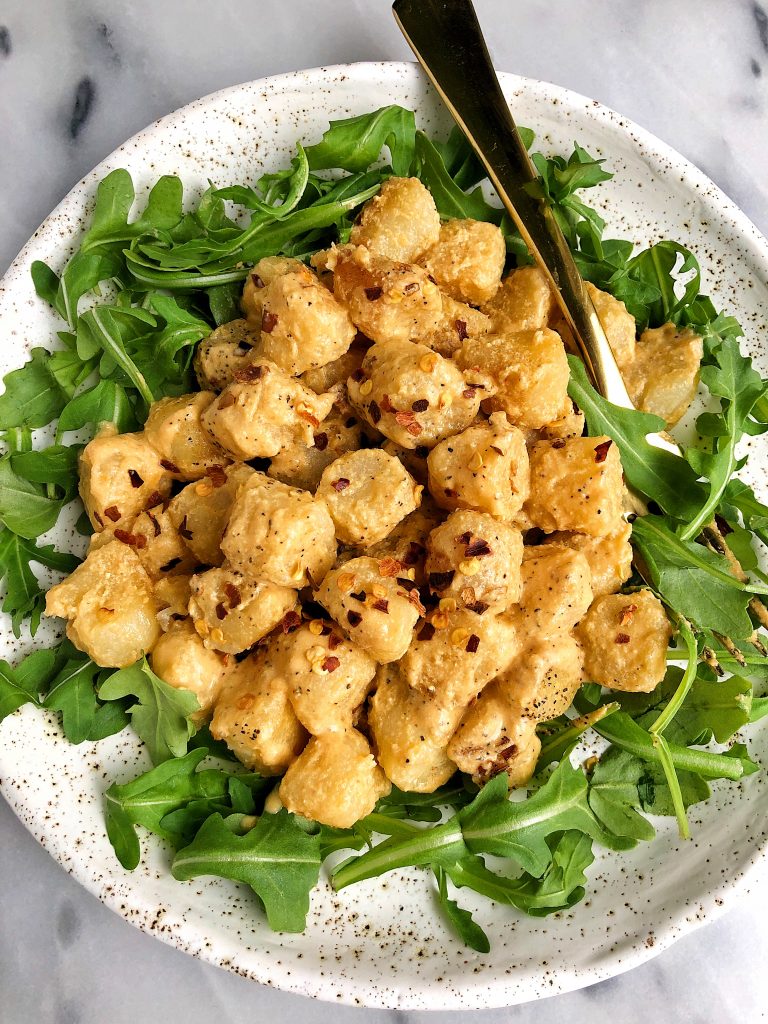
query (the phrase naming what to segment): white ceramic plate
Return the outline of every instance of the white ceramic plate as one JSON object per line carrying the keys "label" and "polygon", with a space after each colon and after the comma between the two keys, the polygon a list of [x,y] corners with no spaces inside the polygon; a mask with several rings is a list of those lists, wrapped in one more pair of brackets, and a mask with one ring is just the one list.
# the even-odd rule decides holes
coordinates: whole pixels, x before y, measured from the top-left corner
{"label": "white ceramic plate", "polygon": [[[56,719],[28,707],[4,722],[0,744],[2,793],[33,834],[70,873],[125,919],[186,951],[264,983],[329,1000],[373,1006],[443,1009],[507,1005],[588,985],[637,965],[731,904],[739,893],[747,892],[766,857],[768,774],[758,773],[738,785],[716,786],[712,800],[691,810],[692,842],[679,843],[672,822],[660,820],[657,840],[622,855],[600,853],[590,872],[588,898],[569,913],[538,921],[461,893],[492,939],[492,952],[484,957],[461,946],[437,914],[427,877],[418,871],[394,873],[335,894],[324,881],[313,896],[307,931],[298,937],[271,934],[247,889],[219,880],[178,883],[169,874],[167,849],[143,836],[145,860],[133,874],[121,869],[105,837],[101,795],[112,781],[127,781],[150,764],[129,732],[94,745],[71,746],[62,737]],[[262,80],[216,93],[167,116],[123,145],[74,188],[23,249],[0,286],[0,372],[21,365],[30,346],[51,343],[60,323],[33,291],[28,269],[35,258],[62,267],[89,211],[97,181],[115,167],[127,167],[142,191],[161,173],[176,173],[196,192],[212,180],[219,185],[251,180],[261,172],[287,165],[296,140],[316,141],[331,119],[362,113],[393,101],[416,109],[420,126],[435,133],[447,133],[448,120],[415,65],[387,63],[318,69]],[[767,373],[765,312],[768,308],[768,244],[738,209],[702,174],[671,149],[600,104],[557,87],[504,74],[502,83],[518,121],[535,129],[543,149],[566,153],[574,139],[606,160],[617,178],[592,193],[609,223],[608,236],[629,237],[642,246],[665,236],[684,241],[701,257],[705,289],[746,327],[748,347]],[[768,753],[767,728],[750,732],[751,749],[759,757]],[[3,657],[12,658],[31,643],[15,641],[5,623]],[[61,545],[71,542],[72,530],[60,525],[55,532]],[[753,458],[753,478],[761,462],[764,476],[766,447]]]}

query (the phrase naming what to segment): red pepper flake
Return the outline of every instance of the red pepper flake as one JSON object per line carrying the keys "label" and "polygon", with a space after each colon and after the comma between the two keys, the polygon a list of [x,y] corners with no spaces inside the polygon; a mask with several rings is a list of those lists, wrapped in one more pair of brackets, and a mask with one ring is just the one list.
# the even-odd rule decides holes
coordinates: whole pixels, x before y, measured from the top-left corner
{"label": "red pepper flake", "polygon": [[362,621],[362,615],[355,611],[347,611],[347,620],[349,624],[353,627],[358,626]]}
{"label": "red pepper flake", "polygon": [[152,513],[148,511],[147,516],[153,525],[154,534],[155,538],[159,536],[161,532],[161,528],[159,523],[156,517]]}
{"label": "red pepper flake", "polygon": [[631,637],[627,634],[622,632],[616,633],[615,642],[617,644],[629,644]]}
{"label": "red pepper flake", "polygon": [[271,334],[278,322],[278,316],[264,307],[262,311],[261,328],[262,332]]}
{"label": "red pepper flake", "polygon": [[358,383],[362,382],[365,378],[365,373],[361,368],[357,368],[351,375],[352,380]]}
{"label": "red pepper flake", "polygon": [[375,301],[380,298],[383,293],[383,289],[377,286],[365,288],[365,292],[366,298],[370,301]]}
{"label": "red pepper flake", "polygon": [[472,539],[472,535],[470,531],[466,531],[456,537],[457,542],[463,545],[468,545]]}
{"label": "red pepper flake", "polygon": [[396,577],[402,568],[402,564],[399,560],[392,557],[385,557],[379,561],[379,568],[378,566],[379,575],[383,577]]}
{"label": "red pepper flake", "polygon": [[294,611],[289,611],[284,616],[281,622],[281,629],[284,634],[288,634],[298,628],[301,624],[301,616]]}
{"label": "red pepper flake", "polygon": [[235,371],[234,378],[238,383],[252,383],[258,380],[262,377],[264,371],[264,367],[260,365],[251,365]]}
{"label": "red pepper flake", "polygon": [[408,593],[409,593],[417,588],[417,584],[413,581],[405,577],[397,577],[396,582]]}
{"label": "red pepper flake", "polygon": [[496,453],[502,457],[504,453],[502,449],[497,446],[491,444],[490,449]]}
{"label": "red pepper flake", "polygon": [[180,564],[181,564],[182,559],[177,557],[170,559],[167,563],[160,567],[160,572],[169,572]]}
{"label": "red pepper flake", "polygon": [[462,391],[462,397],[469,400],[473,399],[478,388],[474,386],[470,386]]}
{"label": "red pepper flake", "polygon": [[187,515],[185,515],[181,521],[178,530],[180,536],[186,540],[193,540],[193,534],[189,529],[187,523]]}
{"label": "red pepper flake", "polygon": [[128,474],[132,487],[137,489],[144,485],[144,481],[137,471],[133,469],[129,469]]}
{"label": "red pepper flake", "polygon": [[557,450],[565,448],[566,442],[564,439],[558,439],[552,442],[552,448]]}
{"label": "red pepper flake", "polygon": [[338,657],[330,656],[325,658],[321,664],[321,668],[325,671],[330,673],[338,669],[341,663]]}
{"label": "red pepper flake", "polygon": [[461,341],[465,340],[468,336],[467,324],[465,320],[458,319],[454,321],[454,326],[458,336]]}
{"label": "red pepper flake", "polygon": [[309,423],[313,428],[317,428],[320,424],[320,420],[307,409],[297,406],[296,412],[299,417]]}
{"label": "red pepper flake", "polygon": [[113,534],[117,540],[127,545],[136,547],[138,549],[144,549],[147,544],[147,540],[145,536],[140,534],[136,535],[122,529],[116,529]]}
{"label": "red pepper flake", "polygon": [[467,545],[465,549],[465,558],[484,557],[489,555],[493,552],[486,540],[478,538]]}
{"label": "red pepper flake", "polygon": [[417,635],[417,639],[420,641],[428,641],[432,639],[436,631],[435,627],[430,623],[425,621]]}
{"label": "red pepper flake", "polygon": [[334,490],[338,492],[342,492],[350,486],[350,480],[346,478],[339,478],[331,484],[331,485]]}
{"label": "red pepper flake", "polygon": [[230,392],[225,392],[220,397],[218,403],[218,409],[221,410],[231,407],[236,403],[236,397]]}
{"label": "red pepper flake", "polygon": [[450,498],[454,498],[458,497],[458,491],[452,488],[444,488],[444,492],[445,496]]}
{"label": "red pepper flake", "polygon": [[389,610],[388,605],[388,599],[376,599],[372,604],[373,608],[383,613],[388,614]]}
{"label": "red pepper flake", "polygon": [[174,463],[167,459],[161,457],[160,463],[161,467],[167,471],[171,473],[180,473],[179,469]]}
{"label": "red pepper flake", "polygon": [[319,451],[324,451],[328,446],[328,435],[324,432],[314,435],[314,447]]}
{"label": "red pepper flake", "polygon": [[364,603],[366,599],[366,594],[365,590],[362,590],[358,592],[351,592],[350,596],[357,601],[361,603]]}
{"label": "red pepper flake", "polygon": [[395,414],[395,421],[402,426],[406,426],[415,421],[415,414],[409,410],[404,411],[397,411]]}
{"label": "red pepper flake", "polygon": [[223,467],[219,465],[213,465],[205,469],[205,474],[215,488],[218,488],[227,483],[227,476]]}
{"label": "red pepper flake", "polygon": [[151,508],[163,502],[163,496],[157,491],[153,491],[149,496],[146,503],[146,508]]}
{"label": "red pepper flake", "polygon": [[262,288],[265,286],[263,281],[260,276],[256,273],[251,273],[251,279],[257,288]]}
{"label": "red pepper flake", "polygon": [[237,607],[241,600],[241,595],[239,590],[235,585],[230,582],[227,582],[224,587],[224,591],[228,599],[231,608]]}
{"label": "red pepper flake", "polygon": [[601,443],[595,447],[595,462],[599,464],[604,462],[606,459],[610,448],[613,443],[611,439]]}
{"label": "red pepper flake", "polygon": [[104,509],[104,515],[113,522],[117,522],[121,518],[121,514],[119,510],[116,506],[112,505]]}
{"label": "red pepper flake", "polygon": [[416,588],[408,593],[408,601],[417,611],[419,615],[424,615],[426,611],[425,605],[421,602],[420,595]]}
{"label": "red pepper flake", "polygon": [[414,281],[407,284],[402,288],[403,295],[408,295],[413,293],[418,290],[419,290],[420,286],[418,282]]}
{"label": "red pepper flake", "polygon": [[392,403],[389,395],[385,394],[382,398],[381,403],[381,408],[384,413],[392,413],[397,411]]}
{"label": "red pepper flake", "polygon": [[638,609],[636,604],[632,603],[623,610],[620,615],[620,625],[625,626],[629,625]]}
{"label": "red pepper flake", "polygon": [[476,653],[479,647],[480,642],[480,638],[475,634],[471,634],[467,642],[465,649],[467,653]]}
{"label": "red pepper flake", "polygon": [[489,605],[487,603],[478,600],[473,602],[466,605],[467,609],[481,616],[488,609]]}
{"label": "red pepper flake", "polygon": [[438,591],[443,590],[449,587],[453,581],[455,573],[454,569],[443,572],[428,573],[428,582],[430,589]]}
{"label": "red pepper flake", "polygon": [[411,566],[416,565],[426,552],[424,546],[417,542],[410,542],[407,551],[402,560],[406,566]]}
{"label": "red pepper flake", "polygon": [[411,408],[413,412],[418,413],[425,412],[429,407],[429,401],[426,399],[420,399],[413,402]]}
{"label": "red pepper flake", "polygon": [[380,421],[382,414],[381,410],[378,404],[374,399],[369,403],[368,410],[368,414],[375,425]]}
{"label": "red pepper flake", "polygon": [[222,601],[217,604],[215,609],[216,615],[219,620],[223,620],[227,615],[228,611]]}
{"label": "red pepper flake", "polygon": [[343,642],[341,637],[337,634],[331,632],[328,638],[328,649],[331,651],[335,650],[339,645]]}
{"label": "red pepper flake", "polygon": [[94,514],[93,512],[94,517],[99,525],[99,526],[103,526],[103,520],[99,513],[98,512],[94,510]]}
{"label": "red pepper flake", "polygon": [[423,428],[418,422],[414,421],[407,424],[406,427],[407,432],[413,436],[419,436],[422,432]]}

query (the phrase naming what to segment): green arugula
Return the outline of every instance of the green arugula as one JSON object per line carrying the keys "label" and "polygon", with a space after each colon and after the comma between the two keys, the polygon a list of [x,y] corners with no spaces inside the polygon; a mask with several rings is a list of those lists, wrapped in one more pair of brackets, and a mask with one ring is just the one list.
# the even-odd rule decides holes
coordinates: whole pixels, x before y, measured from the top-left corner
{"label": "green arugula", "polygon": [[36,634],[45,605],[45,592],[31,566],[35,563],[61,573],[71,573],[80,562],[76,556],[58,551],[51,545],[39,546],[34,540],[26,539],[7,529],[0,529],[0,579],[5,581],[6,590],[1,611],[10,615],[14,635],[19,638],[22,623],[28,620],[31,636]]}
{"label": "green arugula", "polygon": [[320,143],[305,148],[310,169],[315,170],[337,168],[352,172],[364,171],[377,161],[384,146],[388,147],[393,173],[399,176],[407,175],[413,159],[415,128],[414,112],[392,104],[368,114],[331,122]]}
{"label": "green arugula", "polygon": [[131,666],[115,672],[99,686],[98,695],[100,699],[109,701],[132,695],[137,698],[137,702],[127,708],[132,725],[139,736],[146,744],[152,763],[158,764],[170,758],[183,756],[187,751],[187,743],[195,728],[189,717],[199,710],[198,700],[191,691],[176,688],[154,675],[145,658]]}
{"label": "green arugula", "polygon": [[191,843],[176,854],[171,869],[173,876],[182,881],[205,875],[214,875],[245,883],[257,894],[264,906],[270,927],[275,931],[300,932],[305,928],[311,890],[317,884],[321,862],[319,829],[311,830],[300,825],[298,819],[284,810],[276,814],[263,814],[252,828],[243,835],[233,832],[220,814],[213,814],[204,823]]}

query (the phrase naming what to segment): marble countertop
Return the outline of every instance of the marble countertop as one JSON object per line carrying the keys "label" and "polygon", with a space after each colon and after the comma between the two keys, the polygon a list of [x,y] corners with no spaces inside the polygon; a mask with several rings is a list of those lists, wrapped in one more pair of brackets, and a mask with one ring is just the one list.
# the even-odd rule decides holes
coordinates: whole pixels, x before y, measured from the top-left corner
{"label": "marble countertop", "polygon": [[[387,0],[338,0],[321,6],[308,0],[264,0],[252,5],[224,0],[137,0],[121,5],[82,0],[5,0],[0,11],[0,274],[38,224],[84,173],[127,137],[156,118],[201,95],[230,84],[298,68],[360,60],[407,59],[410,55],[392,21]],[[589,0],[556,6],[551,0],[476,0],[498,68],[555,82],[592,96],[638,121],[703,168],[766,233],[768,228],[768,9],[751,0]],[[133,929],[87,894],[47,856],[0,799],[0,1015],[5,1024],[119,1024],[138,1021],[243,1022],[273,1019],[319,1024],[323,1021],[404,1019],[413,1024],[427,1014],[352,1010],[275,992],[196,961]],[[642,1017],[666,1022],[757,1021],[765,1018],[767,1004],[768,886],[762,896],[683,940],[651,962],[613,980],[576,993],[507,1010],[441,1015],[461,1021],[628,1021]]]}

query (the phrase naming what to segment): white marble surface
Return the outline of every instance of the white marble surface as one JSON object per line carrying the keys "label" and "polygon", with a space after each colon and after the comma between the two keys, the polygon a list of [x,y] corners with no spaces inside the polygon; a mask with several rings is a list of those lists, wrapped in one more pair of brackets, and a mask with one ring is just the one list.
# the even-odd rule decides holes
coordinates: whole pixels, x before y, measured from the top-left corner
{"label": "white marble surface", "polygon": [[[227,0],[137,0],[121,5],[88,0],[4,0],[0,10],[0,274],[40,221],[79,178],[126,137],[159,116],[204,93],[236,82],[302,67],[359,60],[404,58],[409,55],[393,24],[386,0],[336,0],[323,6],[307,0],[263,0],[249,4]],[[763,182],[768,150],[768,10],[751,0],[585,0],[569,4],[543,0],[476,0],[498,67],[562,84],[595,97],[640,122],[703,168],[764,230],[768,230],[768,185]],[[270,1018],[314,1024],[334,1020],[405,1018],[412,1024],[428,1015],[351,1010],[271,991],[188,958],[129,927],[76,885],[39,847],[0,800],[0,1019],[6,1024],[119,1024],[138,1021],[249,1023]],[[683,940],[655,960],[615,980],[539,1004],[475,1014],[443,1014],[464,1021],[581,1021],[654,1019],[661,1022],[750,1022],[765,1019],[768,1002],[768,886],[760,899]]]}

